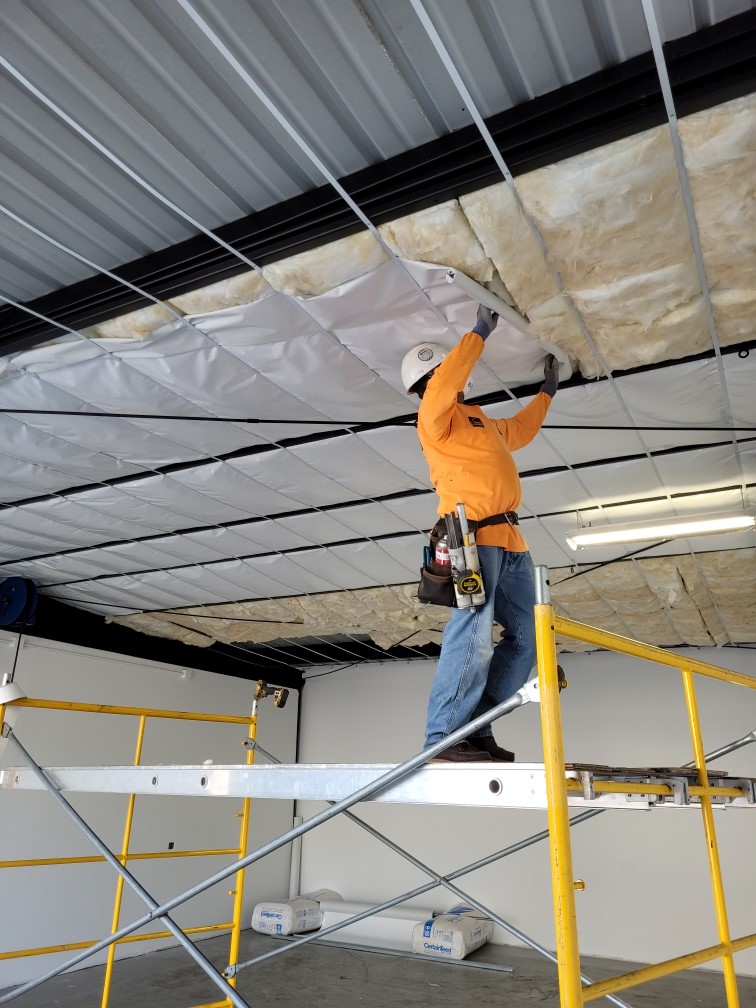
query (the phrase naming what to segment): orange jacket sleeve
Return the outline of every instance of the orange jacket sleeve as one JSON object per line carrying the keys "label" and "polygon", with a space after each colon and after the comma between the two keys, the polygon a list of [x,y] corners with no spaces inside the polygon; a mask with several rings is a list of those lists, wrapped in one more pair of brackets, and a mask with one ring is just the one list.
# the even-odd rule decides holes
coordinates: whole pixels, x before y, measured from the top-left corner
{"label": "orange jacket sleeve", "polygon": [[452,417],[456,406],[458,393],[463,390],[468,379],[484,348],[484,340],[476,333],[468,331],[447,355],[435,371],[428,385],[419,409],[419,421],[433,440],[442,441],[449,437]]}
{"label": "orange jacket sleeve", "polygon": [[[457,402],[458,392],[463,389],[483,349],[483,340],[477,333],[468,332],[437,368],[429,382],[418,411],[418,434],[429,468],[431,480],[439,497],[438,514],[444,514],[454,510],[460,501],[465,504],[469,518],[480,520],[491,515],[518,509],[521,503],[521,488],[517,469],[511,453],[529,443],[537,433],[550,405],[551,397],[542,392],[510,419],[494,420],[485,415],[479,406]],[[528,549],[518,528],[507,525],[488,526],[478,532],[479,545],[498,545],[514,552]]]}
{"label": "orange jacket sleeve", "polygon": [[496,420],[496,425],[501,432],[510,451],[518,450],[528,444],[539,431],[551,403],[551,396],[544,392],[540,392],[535,398],[511,418]]}

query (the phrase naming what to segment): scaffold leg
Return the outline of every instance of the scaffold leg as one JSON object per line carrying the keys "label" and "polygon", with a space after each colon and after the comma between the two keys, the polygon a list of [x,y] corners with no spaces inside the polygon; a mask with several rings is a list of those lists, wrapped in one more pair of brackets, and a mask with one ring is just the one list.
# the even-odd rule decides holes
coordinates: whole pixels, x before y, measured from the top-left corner
{"label": "scaffold leg", "polygon": [[[220,989],[236,1008],[250,1008],[249,1004],[241,997],[208,959],[201,953],[187,936],[167,914],[159,911],[159,905],[89,826],[65,798],[39,765],[33,759],[12,730],[6,726],[5,737],[11,741],[57,803],[84,833],[106,860],[119,874],[129,886],[152,911],[149,919],[159,918],[195,962]],[[20,995],[21,988],[0,999],[1,1004]]]}
{"label": "scaffold leg", "polygon": [[[411,757],[342,799],[333,806],[314,816],[175,897],[154,908],[151,912],[123,927],[109,937],[94,944],[43,976],[19,986],[10,994],[0,997],[1,1005],[33,989],[137,930],[157,917],[161,917],[221,881],[254,863],[300,836],[408,775],[434,757],[449,745],[453,745],[498,718],[531,701],[531,697],[525,686],[510,698],[438,742]],[[66,801],[38,767],[43,776],[42,781],[44,787],[52,786],[52,792],[61,802]],[[250,1008],[244,1001],[232,1001],[242,1008]],[[11,731],[6,724],[2,733],[8,737]],[[120,863],[108,852],[118,865],[117,871],[121,869]],[[231,987],[233,997],[238,997]],[[233,975],[229,967],[228,975]]]}
{"label": "scaffold leg", "polygon": [[541,689],[541,716],[547,796],[547,813],[549,826],[555,925],[561,1008],[582,1008],[583,1003],[576,918],[567,793],[564,770],[565,766],[553,614],[549,593],[547,568],[541,566],[536,569],[535,627],[539,681]]}
{"label": "scaffold leg", "polygon": [[[431,878],[431,884],[420,888],[424,892],[441,885],[488,917],[510,934],[555,964],[559,963],[557,957],[547,949],[489,908],[455,885],[450,876],[442,876],[352,812],[346,810],[343,815]],[[348,918],[329,927],[305,936],[303,941],[295,940],[289,947],[304,943],[304,940],[317,940],[327,934],[373,915],[385,907],[375,907],[366,912]],[[257,743],[256,748],[266,759],[275,764],[281,764],[279,760]],[[619,1008],[630,1008],[627,1002],[608,994],[606,999]],[[267,956],[261,956],[237,966],[239,970],[252,966]],[[420,894],[418,891],[402,895],[401,902]],[[594,983],[587,975],[581,974],[581,979],[584,984]],[[604,810],[595,810],[584,815],[585,819]],[[548,830],[542,835],[548,838]],[[574,821],[581,820],[579,815]],[[506,855],[502,852],[501,857]]]}

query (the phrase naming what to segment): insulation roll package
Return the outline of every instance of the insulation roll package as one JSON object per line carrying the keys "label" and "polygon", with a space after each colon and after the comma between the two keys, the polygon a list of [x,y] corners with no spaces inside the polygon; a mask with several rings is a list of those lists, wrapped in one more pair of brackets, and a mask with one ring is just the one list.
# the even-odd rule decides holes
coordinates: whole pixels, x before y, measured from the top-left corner
{"label": "insulation roll package", "polygon": [[414,927],[412,947],[415,953],[440,958],[461,960],[491,939],[494,926],[491,919],[468,906],[460,904],[446,913],[419,923]]}
{"label": "insulation roll package", "polygon": [[283,935],[296,934],[319,929],[322,924],[323,916],[319,900],[321,896],[333,901],[341,899],[338,894],[330,890],[323,889],[281,902],[260,902],[254,908],[251,921],[252,929],[261,933],[275,935]]}
{"label": "insulation roll package", "polygon": [[[388,949],[411,951],[414,929],[422,920],[432,916],[433,911],[426,908],[406,906],[397,906],[379,912],[354,923],[347,925],[328,935],[329,940],[346,943],[369,945]],[[370,909],[373,904],[347,901],[333,902],[323,899],[321,906],[323,917],[322,927],[326,928],[343,921],[350,917]]]}

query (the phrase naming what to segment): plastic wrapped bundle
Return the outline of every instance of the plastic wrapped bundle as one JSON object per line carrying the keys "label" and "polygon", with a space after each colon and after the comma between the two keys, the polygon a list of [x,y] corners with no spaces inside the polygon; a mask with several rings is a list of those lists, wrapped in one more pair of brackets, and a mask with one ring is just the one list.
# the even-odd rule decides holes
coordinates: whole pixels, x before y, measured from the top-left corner
{"label": "plastic wrapped bundle", "polygon": [[441,958],[461,960],[491,939],[494,927],[492,920],[467,905],[461,904],[443,914],[417,924],[413,933],[413,950],[419,954]]}
{"label": "plastic wrapped bundle", "polygon": [[286,901],[278,902],[271,901],[258,903],[254,908],[251,921],[252,930],[271,935],[282,935],[297,934],[319,929],[322,924],[323,916],[320,905],[320,899],[341,900],[341,895],[330,890],[322,889]]}

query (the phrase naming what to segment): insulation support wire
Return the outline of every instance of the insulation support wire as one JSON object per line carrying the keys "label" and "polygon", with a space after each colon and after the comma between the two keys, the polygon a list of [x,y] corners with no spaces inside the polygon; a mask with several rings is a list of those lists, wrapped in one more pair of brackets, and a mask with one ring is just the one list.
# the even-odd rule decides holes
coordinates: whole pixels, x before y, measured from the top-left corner
{"label": "insulation support wire", "polygon": [[[60,243],[51,236],[44,233],[26,221],[15,214],[6,207],[0,205],[0,211],[4,212],[18,223],[30,230],[44,240],[89,266],[93,269],[108,276],[112,279],[123,284],[142,296],[147,298],[154,303],[166,309],[180,324],[185,325],[201,338],[226,354],[230,353],[227,348],[214,341],[205,333],[177,311],[170,305],[164,302],[121,277],[101,267]],[[311,322],[315,322],[303,306],[296,300],[285,294],[288,301],[298,307],[300,311],[304,313]],[[248,259],[243,260],[248,264],[261,276],[263,276],[262,270]],[[287,451],[286,445],[281,445],[269,438],[263,438],[270,443]],[[398,266],[398,261],[379,236],[378,238],[382,245],[394,259]],[[352,566],[359,574],[363,573],[347,561],[343,561],[349,566]],[[332,334],[327,333],[318,322],[318,327],[329,336],[333,338]],[[240,360],[232,355],[231,355],[237,367]],[[301,461],[310,468],[315,468],[311,464]],[[59,328],[63,328],[69,331],[67,327],[63,327],[55,323]],[[390,585],[382,585],[391,591]],[[75,334],[81,338],[86,339],[80,334]],[[390,557],[393,562],[396,562],[396,558]],[[321,476],[325,474],[315,470]],[[120,360],[121,358],[116,358],[123,363],[129,364]],[[349,592],[349,589],[340,589]],[[367,608],[364,602],[360,603]],[[24,306],[20,305],[18,307],[24,308]],[[337,588],[340,586],[332,586]]]}
{"label": "insulation support wire", "polygon": [[[376,421],[317,421],[294,419],[243,418],[191,415],[174,415],[143,413],[126,413],[97,411],[53,410],[6,407],[0,406],[0,413],[8,414],[123,419],[204,422],[245,425],[334,426],[341,428],[333,435],[361,433],[360,428],[395,426],[416,426],[416,419],[399,417]],[[676,432],[750,432],[756,430],[756,426],[747,426],[659,425],[627,425],[543,424],[540,430],[627,431]],[[22,310],[31,310],[0,295],[0,299]],[[33,311],[37,317],[54,325],[59,324]],[[271,442],[271,448],[281,447],[280,442]],[[72,330],[68,330],[74,335],[82,336]],[[127,365],[120,357],[116,359]]]}
{"label": "insulation support wire", "polygon": [[[178,215],[199,229],[211,239],[236,256],[258,274],[267,283],[263,271],[257,264],[223,241],[217,235],[205,228],[174,203],[153,187],[150,183],[131,168],[71,117],[17,70],[3,60],[3,63],[16,80],[29,90],[49,109],[61,118],[73,129],[113,163],[152,195]],[[390,257],[398,263],[392,251],[382,239],[372,224],[359,210],[336,180],[330,175],[319,161],[317,166],[334,185],[341,196],[346,198],[352,208],[371,231]],[[315,321],[302,304],[289,296],[283,295],[311,320]],[[302,146],[304,143],[287,123],[281,118],[282,125]],[[280,115],[260,92],[260,97],[270,108],[274,115]],[[198,16],[187,6],[187,13],[196,20]],[[307,147],[305,151],[311,158],[316,156]],[[232,60],[231,54],[224,50],[224,56]],[[433,308],[440,317],[440,311],[431,303]],[[237,70],[241,73],[241,67],[234,63]],[[136,291],[139,289],[128,284]],[[320,421],[326,425],[329,421]],[[217,44],[222,45],[218,39]]]}
{"label": "insulation support wire", "polygon": [[[123,610],[128,610],[129,606],[122,604],[100,603],[87,599],[77,598],[73,599],[58,595],[61,600],[73,604],[78,604],[84,607],[85,609],[95,607],[95,611],[97,611],[96,607],[99,605],[102,609],[104,605],[108,608],[117,608]],[[26,310],[40,318],[44,318],[44,320],[57,327],[63,329],[72,335],[86,342],[90,342],[86,337],[51,319],[45,318],[38,313],[34,312],[22,305],[18,305],[22,310]],[[189,628],[194,632],[212,639],[221,645],[234,646],[233,644],[228,645],[227,642],[216,641],[216,638],[212,638],[212,635],[204,634],[200,631],[193,628]],[[327,656],[305,645],[305,649],[310,650],[320,658],[325,659]],[[70,499],[64,495],[66,494],[60,492],[53,495],[64,501],[68,501]],[[291,668],[290,663],[283,661],[278,658],[274,658],[273,660],[278,662],[286,667]],[[48,466],[53,471],[60,472],[69,476],[72,475],[63,469],[54,469]],[[106,487],[112,486],[109,484],[96,481],[94,485],[96,485],[108,488]],[[187,538],[182,532],[174,532],[173,534],[180,538]],[[174,569],[162,568],[157,569],[158,570],[167,574]],[[121,361],[119,357],[115,359],[125,366],[130,367],[130,365],[126,362]],[[99,518],[102,514],[97,509],[93,509]],[[221,525],[216,525],[211,527],[222,529],[226,527]],[[104,349],[104,352],[109,356],[113,356],[109,350]],[[162,474],[154,470],[153,471],[154,475],[160,477]],[[241,562],[243,562],[242,557],[233,557]],[[46,379],[38,375],[38,380],[43,381]],[[160,384],[152,379],[153,383],[161,387]],[[253,664],[255,663],[249,660],[245,664]],[[282,584],[282,587],[289,588],[291,587]],[[243,660],[232,655],[237,660],[241,661]],[[117,577],[126,575],[110,575]],[[288,642],[294,644],[296,643],[292,640]],[[223,460],[216,459],[215,461],[221,462]],[[312,636],[317,638],[317,634]],[[269,580],[274,580],[276,579],[269,578]],[[188,566],[194,566],[192,563]],[[200,603],[197,607],[201,607]],[[281,639],[287,640],[285,637]],[[379,649],[375,648],[377,652]],[[351,656],[350,652],[347,653]],[[139,522],[135,523],[139,525]],[[338,586],[334,586],[335,589]],[[222,603],[216,603],[221,605]],[[244,650],[242,647],[240,650]],[[276,650],[271,648],[270,650]],[[191,607],[191,602],[189,604]],[[270,597],[271,601],[272,597]]]}
{"label": "insulation support wire", "polygon": [[[86,609],[94,608],[97,612],[97,607],[101,608],[115,608],[121,610],[128,610],[128,606],[122,603],[110,603],[95,601],[88,599],[75,598],[67,597],[58,593],[56,597],[67,603],[79,605]],[[236,647],[238,650],[245,651],[246,649],[230,642],[221,641],[209,634],[204,634],[196,628],[176,622],[173,624],[213,640],[217,645],[227,647]],[[304,650],[310,651],[320,659],[327,660],[331,657],[315,650],[311,646],[300,643],[293,639],[282,637],[280,639]],[[352,658],[354,653],[342,646],[321,638],[316,634],[309,635],[320,641],[330,647],[335,647],[346,652]],[[175,568],[169,568],[163,567],[154,569],[152,572],[161,572],[168,574],[175,572]],[[283,665],[288,668],[291,668],[291,663],[276,657],[270,659]],[[265,648],[275,653],[275,649],[270,645],[256,642],[256,646]],[[64,501],[69,501],[68,497],[61,493],[50,495],[57,497]],[[376,653],[381,657],[385,657],[384,652],[377,647],[372,646]],[[107,577],[119,577],[126,576],[126,573],[119,575],[101,575],[103,580]],[[178,538],[186,538],[186,534],[179,532],[173,532]],[[283,588],[290,590],[291,586],[278,582]],[[185,608],[194,607],[190,600],[187,605],[180,608]],[[222,525],[209,526],[215,528],[222,529],[226,527]],[[52,470],[61,472],[66,475],[71,475],[65,470]],[[244,662],[246,664],[255,664],[255,662],[249,659]],[[163,609],[151,610],[156,613],[166,611]],[[238,556],[233,558],[243,562],[244,558]],[[275,601],[273,596],[268,596],[267,601]],[[234,655],[230,655],[238,661],[244,660]],[[96,483],[93,485],[99,485],[105,487],[109,484]],[[196,608],[202,608],[202,603],[196,603]],[[81,580],[88,582],[96,579],[89,578]],[[96,514],[101,518],[101,513],[94,508]],[[335,591],[340,591],[339,587],[334,585],[333,587]],[[215,604],[234,604],[232,603],[224,603],[222,600]],[[191,567],[196,566],[195,564],[191,563],[185,566]],[[45,587],[57,587],[56,583]],[[67,587],[71,582],[63,582]],[[369,646],[361,642],[361,647]],[[140,571],[141,575],[149,572]],[[353,635],[345,634],[343,636],[350,637]],[[162,535],[157,535],[156,538],[162,538]],[[81,548],[86,551],[89,547]],[[53,325],[59,324],[51,321]],[[258,599],[257,601],[262,601],[266,599]],[[268,580],[276,580],[269,577]],[[123,611],[121,615],[126,615]],[[156,472],[155,475],[161,475]],[[223,562],[222,559],[217,562]],[[132,576],[135,572],[131,572]],[[174,622],[169,620],[170,623]]]}
{"label": "insulation support wire", "polygon": [[[0,62],[17,81],[29,91],[50,110],[60,117],[75,131],[155,198],[229,252],[234,255],[264,279],[263,272],[259,266],[239,251],[221,239],[218,235],[206,228],[161,193],[144,178],[133,170],[80,124],[71,117],[22,74],[0,56]],[[119,277],[99,268],[99,271],[122,283],[156,303],[161,304],[178,319],[188,325],[211,342],[207,336],[188,322],[169,305],[162,302]],[[377,231],[367,219],[357,211],[359,216],[364,220],[384,247],[388,250]],[[334,180],[339,192],[349,200],[347,194]],[[290,302],[296,304],[304,311],[304,307],[293,299],[286,297]],[[47,240],[57,244],[49,236],[39,235]],[[26,222],[14,217],[25,226],[30,227]],[[97,265],[86,263],[97,270]],[[71,250],[58,246],[71,254]],[[193,12],[187,11],[191,17]],[[321,421],[324,425],[329,422]],[[357,209],[355,204],[352,209]],[[390,589],[388,585],[383,586]]]}
{"label": "insulation support wire", "polygon": [[[369,218],[362,211],[322,161],[280,112],[273,102],[268,98],[217,35],[187,2],[176,0],[184,10],[258,98],[357,216],[362,221],[396,267],[409,278],[426,298],[435,315],[446,327],[450,328],[441,311],[402,263]],[[257,265],[200,225],[159,192],[76,122],[14,68],[8,65],[9,70],[20,84],[26,87],[52,111],[59,115],[64,121],[140,185],[183,218],[198,227],[208,236],[236,255],[265,279],[263,272]],[[311,318],[302,304],[287,296],[290,301]],[[513,401],[520,403],[516,396],[506,387],[507,393]],[[554,445],[550,445],[557,455],[562,457]],[[452,332],[455,342],[458,334]]]}
{"label": "insulation support wire", "polygon": [[[375,226],[341,185],[335,176],[262,90],[220,38],[186,0],[177,0],[180,6],[205,36],[275,118],[293,141],[316,167],[367,228],[394,264],[407,274],[426,297],[434,311],[444,324],[448,325],[441,312],[401,263],[391,248],[384,240]],[[413,0],[413,5],[463,98],[467,103],[480,131],[519,203],[519,198],[514,185],[514,180],[499,153],[488,130],[478,112],[433,26],[428,19],[422,4]],[[171,206],[187,220],[186,215],[139,177],[84,130],[63,114],[66,121],[120,167],[154,194],[158,195],[162,202]],[[545,253],[545,246],[540,235],[527,214],[526,219]],[[578,313],[575,313],[583,328],[585,335],[598,357],[598,352]],[[35,94],[51,108],[55,109],[55,105],[35,89]],[[257,266],[244,257],[240,256],[250,266],[262,274]],[[509,389],[505,390],[515,402],[520,402]],[[556,279],[565,294],[561,279],[556,275]],[[661,477],[652,462],[661,486]],[[623,403],[628,419],[632,419]],[[560,454],[552,444],[552,448],[561,458]],[[235,251],[229,246],[224,246],[231,251]],[[212,239],[212,233],[205,231]],[[554,540],[556,545],[562,545]],[[577,481],[582,484],[578,476]]]}
{"label": "insulation support wire", "polygon": [[[530,214],[521,200],[515,181],[477,107],[437,31],[420,0],[409,0],[458,91],[508,186],[525,223],[530,231],[540,250],[548,270],[573,314],[582,334],[610,384],[622,410],[632,425],[633,418],[617,386],[611,371],[603,359],[582,317],[567,290],[558,271],[551,261],[545,242]],[[660,485],[664,487],[663,481],[651,458],[649,450],[634,425],[639,441],[654,470]]]}
{"label": "insulation support wire", "polygon": [[0,54],[0,65],[20,84],[48,109],[61,119],[78,134],[154,198],[180,216],[188,223],[202,233],[253,269],[258,268],[243,253],[226,242],[218,235],[203,226],[200,222],[178,207],[112,151],[102,143],[82,125],[74,119]]}
{"label": "insulation support wire", "polygon": [[[671,140],[690,234],[699,282],[701,288],[709,331],[714,351],[722,395],[727,416],[732,423],[733,416],[716,324],[697,222],[678,124],[678,120],[656,14],[652,0],[642,0],[643,10],[650,39],[667,114]],[[733,447],[742,482],[745,484],[744,470],[736,439],[733,438]]]}
{"label": "insulation support wire", "polygon": [[[276,118],[294,141],[313,162],[367,227],[396,264],[401,265],[393,252],[382,239],[377,229],[361,210],[313,151],[277,110],[219,38],[202,20],[188,3],[178,0],[179,4],[216,47],[263,103]],[[236,255],[254,269],[258,269],[252,262],[205,229],[159,193],[110,152],[93,137],[76,124],[60,110],[59,112],[68,123],[129,175],[165,204],[170,206],[205,233],[214,238],[229,251]],[[56,107],[40,92],[23,79],[22,83],[31,88],[38,98],[55,111]],[[511,175],[506,179],[513,185]],[[173,315],[181,318],[174,310]],[[20,75],[15,75],[20,81]]]}
{"label": "insulation support wire", "polygon": [[[668,119],[670,134],[691,240],[698,278],[703,298],[707,322],[713,347],[725,414],[732,427],[734,422],[732,408],[713,308],[700,237],[679,130],[677,114],[655,10],[651,0],[642,0],[643,10]],[[738,439],[733,435],[731,439],[735,460],[740,477],[742,500],[746,502],[746,478]],[[715,599],[702,572],[695,551],[691,549],[693,562],[709,596],[712,607],[723,630],[725,624]]]}
{"label": "insulation support wire", "polygon": [[[3,567],[14,567],[15,563],[36,562],[54,557],[69,556],[75,557],[79,553],[89,552],[90,547],[79,547],[58,551],[54,553],[38,554],[23,561],[8,561],[0,564],[0,573]],[[47,587],[56,587],[71,586],[83,582],[103,580],[123,575],[107,573],[101,575],[47,582]],[[289,557],[304,550],[308,550],[312,547],[296,547],[290,550],[267,553],[248,554],[236,558],[242,561],[266,556],[281,555]],[[98,549],[107,550],[116,546],[128,545],[130,542],[148,544],[154,539],[160,539],[164,536],[160,534],[141,539],[112,541],[101,545]],[[185,567],[194,567],[195,563],[191,562],[186,564],[178,564],[170,567],[141,569],[140,573],[144,574],[162,571],[166,573],[174,572]],[[402,538],[417,534],[417,530],[413,529],[409,532],[384,533],[378,538],[385,540]],[[642,498],[621,501],[617,506],[624,506],[653,502],[653,498]],[[333,541],[327,544],[328,548],[366,541],[368,539],[351,539],[344,541]],[[571,508],[565,511],[555,511],[541,516],[542,519],[560,517],[571,513],[575,510]],[[693,496],[698,500],[703,496],[699,493],[691,494],[683,494],[677,493],[676,500],[681,501]],[[721,487],[714,490],[708,489],[707,493],[721,493],[738,487]],[[253,598],[236,599],[236,604],[244,604],[258,601]],[[116,608],[129,608],[122,605],[101,602],[100,605]],[[211,525],[191,530],[197,532],[217,528],[218,526]],[[171,611],[163,608],[155,610],[142,610],[143,614]],[[189,606],[172,607],[177,612]],[[326,592],[309,593],[315,596],[330,593]],[[527,473],[526,476],[543,474],[537,471],[533,473]],[[220,561],[205,561],[208,566]],[[520,515],[524,519],[529,519],[533,515]],[[187,536],[189,532],[185,532],[175,534]],[[224,619],[229,617],[213,617],[212,618]],[[258,520],[262,521],[271,520],[267,518]],[[570,562],[569,566],[574,566],[574,562]],[[429,496],[432,491],[425,491]],[[123,574],[135,572],[124,571]],[[283,596],[276,596],[277,600]],[[699,446],[694,446],[695,451]],[[413,581],[415,579],[413,570]]]}
{"label": "insulation support wire", "polygon": [[[384,239],[377,228],[344,188],[323,161],[286,118],[271,99],[265,93],[217,34],[197,12],[188,0],[175,0],[179,5],[258,99],[306,156],[364,224],[386,254],[389,260],[403,275],[409,279],[426,299],[434,314],[450,333],[455,343],[459,336],[451,327],[441,311]],[[544,438],[558,457],[570,468],[568,461],[554,445]],[[543,528],[544,533],[551,538],[557,548],[566,553],[564,545]],[[519,399],[504,384],[504,389],[513,401],[520,405]],[[577,474],[572,473],[586,494],[590,496],[588,489]],[[483,362],[487,370],[501,383],[500,378]],[[490,140],[490,135],[480,119],[480,125]],[[540,519],[536,514],[535,519],[541,524]],[[632,419],[625,408],[628,419]]]}
{"label": "insulation support wire", "polygon": [[[31,315],[64,332],[82,342],[96,346],[101,353],[115,362],[117,367],[125,367],[135,372],[142,380],[147,381],[181,399],[193,408],[198,405],[162,383],[138,370],[128,361],[113,353],[105,344],[71,328],[1,294],[1,301]],[[33,410],[15,409],[4,410],[0,407],[0,412],[12,418],[16,415],[85,416],[96,418],[121,419],[130,421],[143,420],[170,420],[214,421],[233,426],[237,423],[232,418],[227,420],[213,416],[194,416],[123,413],[96,411]],[[167,443],[171,441],[185,451],[193,446],[191,442],[187,443],[160,435]],[[37,373],[33,376],[39,381],[49,384],[42,374]],[[223,461],[206,452],[206,457],[215,461]],[[56,470],[50,466],[46,466],[53,471],[65,472],[65,470]],[[68,396],[74,397],[75,393],[67,391]],[[118,461],[118,456],[111,455],[110,457]],[[133,424],[141,431],[139,424]],[[86,401],[78,397],[82,403]],[[53,438],[58,436],[50,433]]]}
{"label": "insulation support wire", "polygon": [[[655,548],[663,546],[672,540],[666,539],[632,551],[624,555],[581,570],[553,584],[555,589],[560,585],[577,577],[589,575],[593,572],[623,561],[630,560],[637,575],[646,585],[652,595],[656,595],[643,566],[637,562],[637,558],[642,554]],[[694,550],[690,549],[691,555],[700,577],[700,582],[706,591],[723,633],[728,636],[726,626]],[[662,600],[662,608],[672,631],[677,638],[682,637],[674,621],[671,609],[667,602]],[[636,635],[628,625],[621,613],[615,611],[615,615],[623,625],[630,639]],[[707,623],[704,620],[704,628],[711,638],[713,645],[717,643]],[[593,586],[590,577],[587,582]]]}
{"label": "insulation support wire", "polygon": [[[466,106],[508,186],[522,217],[541,252],[545,264],[576,321],[584,338],[590,347],[598,363],[609,382],[623,412],[632,425],[633,417],[619,389],[612,373],[600,353],[598,348],[572,298],[566,289],[558,270],[551,261],[544,239],[522,200],[516,186],[515,181],[504,160],[469,91],[424,6],[422,0],[409,0],[413,8]],[[673,507],[674,503],[671,493],[665,489],[665,483],[639,430],[633,429],[662,490]],[[744,478],[739,453],[737,458],[742,483]],[[650,9],[652,0],[643,0],[644,10]],[[721,356],[718,360],[721,369]]]}
{"label": "insulation support wire", "polygon": [[[212,342],[207,335],[200,330],[196,329],[190,322],[187,322],[171,308],[167,305],[164,305],[159,299],[153,298],[152,299],[154,302],[164,307],[168,310],[172,312],[182,323],[184,323],[191,328],[206,341]],[[360,605],[367,609],[370,615],[374,615],[365,602],[358,596],[354,596],[352,590],[347,588],[342,588],[341,586],[333,584],[332,582],[328,582],[334,590],[339,591],[343,591],[349,594],[358,601]],[[45,319],[45,320],[59,328],[60,328],[74,336],[86,342],[95,342],[97,341],[90,340],[83,335],[72,330],[68,327],[54,321],[50,319]],[[39,235],[47,240],[52,242],[58,246],[62,250],[67,252],[76,258],[82,258],[76,253],[72,250],[65,247],[56,242],[51,238],[47,236],[40,232],[37,232]],[[263,438],[273,447],[279,447],[284,449],[282,450],[288,450],[285,446],[272,441],[268,438]],[[124,361],[118,357],[114,357],[121,365],[129,367],[134,367],[128,363],[130,362]],[[82,604],[86,605],[88,601],[90,606],[98,604],[96,602],[92,602],[88,600],[75,600]],[[353,569],[359,574],[363,573],[352,564],[347,561],[342,561],[344,562]],[[37,315],[40,318],[39,314],[30,310],[25,308],[25,306],[21,305],[16,305],[23,310],[29,310],[31,314]],[[108,349],[103,347],[102,349],[105,354],[112,357],[114,356]],[[382,655],[383,653],[380,649],[372,645],[369,646],[373,647],[377,654]],[[83,260],[95,269],[99,268],[95,264],[91,263],[87,260]],[[164,387],[158,382],[154,379],[151,378],[150,380],[159,387]],[[113,274],[112,274],[107,274],[117,281],[121,279]],[[331,645],[329,642],[328,646],[337,646],[341,650],[347,650],[344,648],[340,645]],[[393,590],[391,586],[385,584],[382,586],[391,591]],[[56,494],[56,496],[60,496],[62,500],[66,500],[65,496],[61,494]],[[42,376],[37,375],[38,380],[43,381],[45,380]],[[322,544],[316,543],[311,544],[316,548]],[[304,645],[305,648],[313,651],[315,650],[306,645]],[[319,635],[314,634],[310,636],[312,636],[319,640]],[[222,460],[217,458],[213,461],[217,461],[222,464]],[[327,656],[314,652],[318,654],[322,658],[326,658]],[[217,525],[213,527],[223,528],[226,526]],[[153,471],[156,476],[162,475],[153,470]],[[283,585],[283,587],[290,589],[291,586]],[[308,463],[303,463],[309,466],[309,468],[314,468]],[[351,637],[353,635],[347,634],[343,635],[347,637]],[[317,470],[314,470],[320,475],[324,475]],[[122,606],[122,608],[126,609],[130,608],[127,606]],[[146,377],[139,372],[138,372],[142,378]],[[161,568],[166,573],[168,573],[167,569]],[[275,578],[271,578],[267,578],[272,581],[276,580]],[[257,515],[257,517],[264,517],[266,516]],[[65,473],[65,470],[58,470],[60,471]],[[320,511],[323,509],[312,509]],[[379,549],[383,549],[383,547],[379,546]],[[290,641],[290,643],[294,644],[294,641]],[[268,599],[273,600],[272,596]],[[20,219],[19,217],[19,222],[23,223]],[[130,284],[126,284],[129,286],[134,286]],[[176,533],[180,536],[181,536],[181,533]],[[234,559],[240,559],[238,556]],[[99,343],[95,344],[99,347]],[[392,561],[395,558],[391,557]],[[122,282],[127,283],[126,280]],[[270,647],[268,644],[267,646],[269,649]],[[31,229],[34,230],[36,233],[36,229]],[[372,539],[369,541],[374,542]],[[306,593],[299,593],[302,594],[308,594]],[[102,271],[106,273],[108,271]],[[104,483],[99,485],[105,485]],[[327,643],[324,640],[323,643]],[[73,601],[69,599],[68,601]]]}

